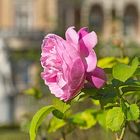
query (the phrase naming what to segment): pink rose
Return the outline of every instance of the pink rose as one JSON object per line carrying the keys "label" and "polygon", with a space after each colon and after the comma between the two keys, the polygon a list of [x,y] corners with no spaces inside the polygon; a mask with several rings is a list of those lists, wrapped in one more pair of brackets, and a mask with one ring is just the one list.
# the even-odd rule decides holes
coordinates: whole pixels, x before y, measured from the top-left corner
{"label": "pink rose", "polygon": [[97,58],[95,53],[93,49],[95,46],[97,42],[97,38],[96,33],[92,31],[89,34],[87,28],[84,28],[80,29],[78,33],[74,30],[74,27],[69,27],[71,28],[68,28],[65,35],[66,35],[66,40],[54,34],[48,34],[44,39],[42,44],[41,63],[41,64],[44,69],[44,70],[41,74],[41,75],[44,80],[46,85],[48,85],[51,92],[51,93],[62,100],[67,101],[75,97],[80,91],[84,86],[85,80],[88,80],[93,86],[97,88],[101,88],[104,84],[106,80],[105,74],[103,70],[99,68],[96,67],[97,62]]}

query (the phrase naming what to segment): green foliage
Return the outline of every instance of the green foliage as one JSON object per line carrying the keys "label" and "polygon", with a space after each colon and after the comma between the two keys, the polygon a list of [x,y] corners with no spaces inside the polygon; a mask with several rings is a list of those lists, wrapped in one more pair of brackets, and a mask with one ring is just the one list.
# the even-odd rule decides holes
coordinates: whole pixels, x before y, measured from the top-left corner
{"label": "green foliage", "polygon": [[95,125],[96,124],[96,120],[92,114],[92,110],[87,110],[82,112],[75,114],[77,115],[74,115],[71,117],[69,119],[70,122],[78,126],[82,129],[88,129]]}
{"label": "green foliage", "polygon": [[120,63],[119,63],[113,67],[113,77],[123,82],[124,82],[130,78],[131,77],[132,77],[136,70],[139,64],[138,58],[134,58],[131,64],[132,65],[128,65]]}
{"label": "green foliage", "polygon": [[[74,128],[85,129],[89,129],[94,126],[98,123],[102,127],[110,130],[114,132],[124,133],[125,127],[130,124],[130,120],[136,123],[135,128],[136,127],[139,131],[138,123],[140,120],[140,74],[139,69],[140,71],[139,65],[140,63],[138,58],[133,59],[130,65],[128,65],[129,58],[120,59],[112,57],[100,60],[98,65],[104,68],[108,75],[108,79],[107,83],[104,87],[100,89],[90,88],[83,88],[80,94],[72,100],[66,103],[56,98],[53,99],[52,104],[54,105],[41,108],[35,115],[32,120],[30,128],[30,140],[35,140],[37,133],[39,127],[47,115],[51,113],[52,114],[49,118],[49,123],[47,127],[47,132],[52,133],[50,132],[60,131],[64,136],[64,131],[67,134],[74,130]],[[91,101],[90,108],[88,107],[82,109],[84,111],[75,110],[75,106],[73,109],[73,105],[82,105],[87,99]],[[38,97],[40,96],[39,91],[36,91],[36,89],[28,89],[25,94],[34,95]],[[119,136],[121,137],[124,135],[122,134]]]}
{"label": "green foliage", "polygon": [[65,125],[66,123],[64,120],[56,118],[57,117],[53,117],[53,119],[52,117],[49,123],[48,129],[47,129],[49,133],[54,132]]}
{"label": "green foliage", "polygon": [[106,121],[107,128],[111,129],[113,131],[118,131],[123,127],[125,120],[125,116],[121,108],[119,107],[114,107],[107,112]]}
{"label": "green foliage", "polygon": [[137,69],[134,74],[134,75],[139,76],[140,76],[140,68],[137,68]]}
{"label": "green foliage", "polygon": [[111,68],[119,62],[120,63],[128,64],[129,62],[129,58],[128,57],[122,58],[110,57],[106,57],[101,59],[98,61],[98,66],[102,68]]}
{"label": "green foliage", "polygon": [[127,112],[127,120],[130,121],[136,121],[139,117],[140,113],[139,106],[138,108],[137,104],[132,104],[128,107]]}
{"label": "green foliage", "polygon": [[64,117],[64,114],[60,111],[56,109],[52,111],[53,115],[58,118],[61,119],[65,118]]}
{"label": "green foliage", "polygon": [[140,91],[140,85],[128,85],[121,87],[123,93],[128,94],[132,93],[130,94],[132,94],[137,91]]}
{"label": "green foliage", "polygon": [[37,133],[36,135],[38,128],[41,124],[44,119],[45,117],[46,119],[46,116],[54,110],[56,109],[52,106],[47,106],[42,108],[34,115],[34,116],[31,122],[30,131],[30,140],[35,140],[36,138]]}
{"label": "green foliage", "polygon": [[[68,110],[70,106],[67,104],[57,99],[54,99],[54,106],[52,106],[52,105],[41,108],[34,116],[31,122],[30,129],[30,140],[34,140],[36,139],[37,131],[39,127],[43,121],[47,116],[48,115],[51,113],[55,116],[55,119],[52,119],[50,125],[49,123],[49,127],[48,131],[51,132],[55,131],[59,128],[63,126],[66,123],[62,120],[59,120],[64,118],[64,114],[61,112],[64,112]],[[54,127],[52,126],[57,125]]]}
{"label": "green foliage", "polygon": [[106,119],[107,111],[102,111],[98,113],[96,118],[98,122],[102,127],[106,129],[107,128],[106,123]]}
{"label": "green foliage", "polygon": [[109,103],[115,103],[116,102],[117,92],[115,88],[111,85],[110,85],[106,86],[106,87],[102,89],[97,92],[97,96],[95,98],[98,96],[100,98],[98,98],[100,102],[101,106],[105,106]]}
{"label": "green foliage", "polygon": [[53,104],[56,109],[61,110],[62,114],[63,113],[69,109],[70,108],[70,104],[66,103],[62,101],[57,98],[54,98],[53,100]]}

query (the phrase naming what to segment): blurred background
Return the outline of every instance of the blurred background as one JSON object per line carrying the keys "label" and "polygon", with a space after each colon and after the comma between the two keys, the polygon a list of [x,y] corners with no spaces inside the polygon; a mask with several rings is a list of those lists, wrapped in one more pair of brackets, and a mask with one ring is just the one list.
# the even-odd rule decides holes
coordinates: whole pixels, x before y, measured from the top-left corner
{"label": "blurred background", "polygon": [[[28,140],[29,138],[27,133],[23,132],[26,128],[35,111],[42,106],[50,103],[50,96],[48,89],[44,86],[43,82],[40,78],[40,73],[41,69],[40,64],[40,55],[41,51],[40,48],[43,37],[48,33],[55,33],[64,37],[65,30],[70,26],[75,26],[77,30],[84,26],[89,27],[89,30],[94,30],[98,35],[99,41],[96,50],[99,59],[100,58],[108,56],[122,57],[122,55],[131,57],[140,55],[140,0],[65,0],[0,0],[0,140]],[[97,137],[92,136],[88,138],[89,134],[85,132],[86,137],[82,136],[82,138],[99,140],[99,134],[101,140],[105,138],[105,134],[98,127],[93,131]],[[38,100],[38,99],[43,91],[48,98]],[[131,140],[138,140],[136,136],[132,135],[128,137]],[[41,86],[42,91],[38,90]],[[35,98],[31,96],[34,93]],[[29,88],[28,92],[24,91]],[[105,139],[108,139],[107,135]],[[23,125],[23,127],[19,126]]]}

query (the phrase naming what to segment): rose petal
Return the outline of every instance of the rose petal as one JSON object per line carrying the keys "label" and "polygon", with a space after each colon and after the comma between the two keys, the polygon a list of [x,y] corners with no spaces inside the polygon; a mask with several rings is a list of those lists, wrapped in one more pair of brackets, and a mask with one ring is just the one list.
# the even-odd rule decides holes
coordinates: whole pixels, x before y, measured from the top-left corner
{"label": "rose petal", "polygon": [[85,58],[87,65],[87,70],[85,71],[89,72],[92,72],[96,67],[97,63],[97,59],[96,55],[94,51],[89,52],[89,55],[86,57]]}
{"label": "rose petal", "polygon": [[84,65],[81,60],[82,59],[79,59],[75,60],[75,61],[72,65],[72,67],[70,71],[69,78],[70,76],[70,83],[71,81],[70,85],[72,89],[76,88],[81,82],[82,81],[85,74],[85,69]]}
{"label": "rose petal", "polygon": [[97,36],[95,32],[93,31],[89,33],[82,38],[80,40],[80,45],[82,45],[86,47],[90,50],[95,47],[95,46],[97,43]]}
{"label": "rose petal", "polygon": [[70,94],[68,98],[70,99],[74,97],[80,90],[83,86],[85,79],[85,68],[83,62],[82,63],[81,59],[77,59],[73,64],[69,74],[69,83],[68,83],[70,90],[69,88]]}
{"label": "rose petal", "polygon": [[104,70],[98,67],[96,67],[96,69],[92,72],[87,74],[87,80],[97,88],[101,88],[105,83],[107,79],[106,80],[106,76]]}
{"label": "rose petal", "polygon": [[65,34],[66,38],[66,41],[70,42],[68,43],[78,44],[78,41],[79,37],[77,33],[74,29],[76,27],[69,27],[66,32]]}
{"label": "rose petal", "polygon": [[99,89],[100,88],[104,85],[105,81],[104,80],[97,77],[92,77],[92,80],[95,86],[95,87]]}
{"label": "rose petal", "polygon": [[45,85],[48,85],[51,92],[53,94],[57,97],[60,98],[62,95],[63,97],[64,92],[63,91],[58,85],[57,83],[50,83],[52,84],[48,83]]}
{"label": "rose petal", "polygon": [[86,27],[81,28],[78,32],[79,38],[79,40],[84,37],[84,36],[88,34],[88,28]]}

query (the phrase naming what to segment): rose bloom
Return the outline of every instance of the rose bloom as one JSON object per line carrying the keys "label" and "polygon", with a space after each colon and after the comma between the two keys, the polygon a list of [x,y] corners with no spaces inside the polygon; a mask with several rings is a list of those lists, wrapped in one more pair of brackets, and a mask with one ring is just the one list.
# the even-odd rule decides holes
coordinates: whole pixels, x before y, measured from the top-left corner
{"label": "rose bloom", "polygon": [[41,74],[41,76],[45,82],[45,83],[49,88],[52,94],[53,94],[57,97],[66,102],[67,101],[73,98],[77,95],[78,95],[80,91],[84,86],[85,81],[87,81],[95,88],[100,88],[105,84],[106,78],[104,71],[101,68],[97,67],[97,59],[96,54],[93,49],[97,43],[97,36],[95,32],[94,31],[90,32],[89,33],[87,28],[81,28],[77,33],[74,29],[74,27],[69,27],[66,32],[65,34],[66,38],[66,40],[65,40],[59,36],[54,34],[48,34],[44,39],[41,47],[42,51],[41,56],[41,64],[44,70]]}

